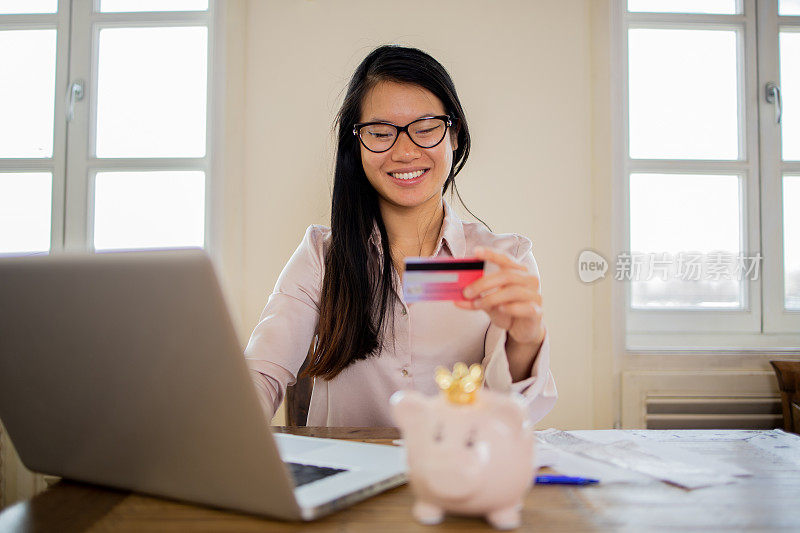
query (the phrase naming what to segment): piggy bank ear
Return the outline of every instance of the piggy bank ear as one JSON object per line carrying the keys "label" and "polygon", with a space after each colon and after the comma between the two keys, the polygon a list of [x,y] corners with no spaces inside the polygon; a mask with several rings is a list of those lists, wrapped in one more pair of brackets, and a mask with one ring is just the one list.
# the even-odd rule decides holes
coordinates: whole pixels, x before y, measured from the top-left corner
{"label": "piggy bank ear", "polygon": [[497,403],[493,412],[494,417],[507,425],[514,431],[521,431],[525,425],[527,421],[524,410],[519,401],[511,397],[506,397]]}
{"label": "piggy bank ear", "polygon": [[420,418],[425,416],[428,409],[428,401],[425,396],[416,391],[405,391],[401,390],[396,392],[391,396],[390,401],[392,408],[392,412],[396,423],[401,429],[409,427],[416,422],[419,422]]}

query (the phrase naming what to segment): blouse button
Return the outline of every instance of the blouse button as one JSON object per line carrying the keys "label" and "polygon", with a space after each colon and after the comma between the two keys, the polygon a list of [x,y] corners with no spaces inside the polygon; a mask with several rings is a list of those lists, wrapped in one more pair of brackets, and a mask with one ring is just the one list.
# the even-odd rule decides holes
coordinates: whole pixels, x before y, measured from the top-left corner
{"label": "blouse button", "polygon": [[404,368],[401,371],[402,376],[407,377],[408,377],[408,370]]}

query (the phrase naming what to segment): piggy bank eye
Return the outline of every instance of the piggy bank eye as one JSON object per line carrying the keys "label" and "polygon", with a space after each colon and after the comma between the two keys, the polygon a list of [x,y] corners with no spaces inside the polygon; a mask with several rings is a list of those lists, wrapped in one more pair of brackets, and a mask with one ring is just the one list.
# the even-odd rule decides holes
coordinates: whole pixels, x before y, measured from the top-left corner
{"label": "piggy bank eye", "polygon": [[434,441],[438,443],[442,441],[442,428],[441,424],[436,427],[434,434]]}
{"label": "piggy bank eye", "polygon": [[475,432],[471,430],[464,445],[468,448],[472,448],[474,446],[475,442]]}

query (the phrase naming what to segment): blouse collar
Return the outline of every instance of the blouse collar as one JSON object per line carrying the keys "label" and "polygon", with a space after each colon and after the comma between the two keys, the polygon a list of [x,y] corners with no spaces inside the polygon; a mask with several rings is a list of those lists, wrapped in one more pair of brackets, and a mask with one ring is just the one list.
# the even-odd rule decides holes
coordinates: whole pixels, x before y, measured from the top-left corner
{"label": "blouse collar", "polygon": [[[444,218],[433,256],[440,256],[442,247],[446,244],[450,253],[454,257],[463,257],[466,253],[466,241],[462,222],[452,209],[447,201],[443,197],[444,213]],[[368,241],[377,248],[378,253],[382,255],[381,236],[376,223]]]}

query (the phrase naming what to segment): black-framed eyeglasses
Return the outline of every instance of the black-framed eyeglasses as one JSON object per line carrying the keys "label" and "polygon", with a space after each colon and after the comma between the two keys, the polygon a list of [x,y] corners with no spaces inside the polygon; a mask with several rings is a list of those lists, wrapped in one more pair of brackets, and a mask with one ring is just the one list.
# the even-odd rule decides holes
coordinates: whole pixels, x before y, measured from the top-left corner
{"label": "black-framed eyeglasses", "polygon": [[402,127],[388,122],[371,122],[354,124],[353,134],[358,137],[363,146],[368,150],[375,153],[385,152],[392,148],[401,133],[405,132],[414,144],[422,148],[432,148],[441,143],[445,136],[448,128],[453,125],[453,121],[448,115],[422,117]]}

